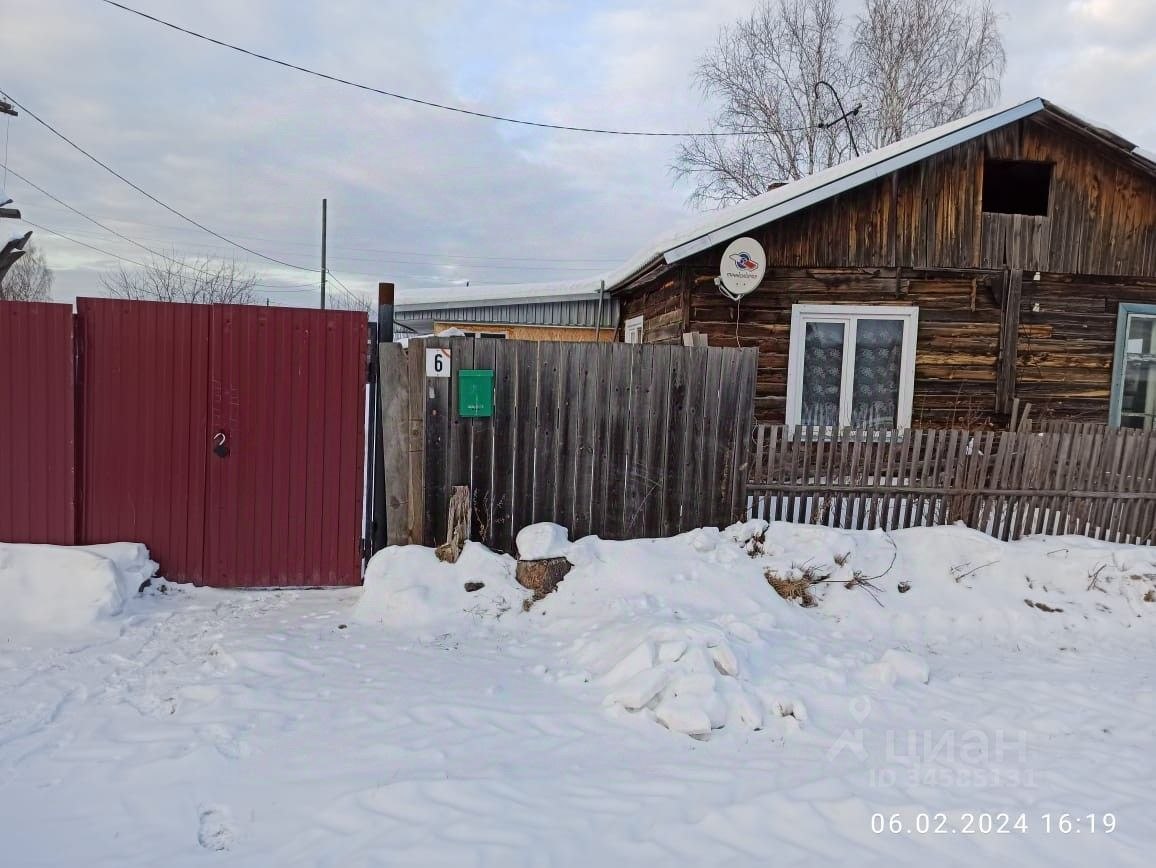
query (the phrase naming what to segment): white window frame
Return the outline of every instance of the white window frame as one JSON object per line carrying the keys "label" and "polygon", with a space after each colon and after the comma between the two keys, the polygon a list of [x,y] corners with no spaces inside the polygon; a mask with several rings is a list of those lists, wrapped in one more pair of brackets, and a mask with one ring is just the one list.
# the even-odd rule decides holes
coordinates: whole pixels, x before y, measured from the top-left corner
{"label": "white window frame", "polygon": [[844,346],[840,392],[840,427],[850,427],[851,399],[854,375],[857,320],[862,319],[896,320],[903,323],[902,357],[897,408],[897,428],[902,429],[910,428],[913,402],[916,347],[918,328],[918,308],[914,306],[835,305],[797,304],[792,306],[788,370],[786,420],[788,425],[799,425],[801,418],[803,371],[805,352],[805,325],[809,322],[838,322],[844,324]]}
{"label": "white window frame", "polygon": [[624,342],[628,344],[639,344],[643,343],[644,316],[641,315],[624,320]]}

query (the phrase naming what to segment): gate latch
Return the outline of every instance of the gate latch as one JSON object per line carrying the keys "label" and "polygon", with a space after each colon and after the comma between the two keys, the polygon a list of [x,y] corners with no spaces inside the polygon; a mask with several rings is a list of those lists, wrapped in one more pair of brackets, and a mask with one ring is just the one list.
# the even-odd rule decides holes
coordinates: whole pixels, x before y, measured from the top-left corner
{"label": "gate latch", "polygon": [[213,450],[214,454],[221,458],[225,458],[229,455],[230,449],[227,443],[227,435],[223,430],[215,434]]}

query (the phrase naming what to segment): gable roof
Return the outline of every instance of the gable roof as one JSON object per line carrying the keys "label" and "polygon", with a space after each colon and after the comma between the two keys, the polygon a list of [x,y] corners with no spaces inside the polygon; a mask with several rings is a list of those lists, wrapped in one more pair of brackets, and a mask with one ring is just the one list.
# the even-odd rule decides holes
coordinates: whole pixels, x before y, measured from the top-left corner
{"label": "gable roof", "polygon": [[716,212],[708,217],[657,240],[607,277],[606,286],[608,291],[622,288],[648,272],[676,262],[823,201],[1029,116],[1046,111],[1125,153],[1147,171],[1156,174],[1156,160],[1120,135],[1037,97],[1005,108],[988,110],[927,130]]}
{"label": "gable roof", "polygon": [[982,111],[925,131],[697,219],[653,241],[626,262],[602,276],[569,281],[498,286],[453,287],[441,289],[399,291],[399,305],[408,308],[433,307],[446,302],[466,302],[474,305],[545,302],[563,299],[584,300],[596,298],[603,283],[608,293],[628,286],[686,258],[816,204],[1027,117],[1044,111],[1121,153],[1142,169],[1156,176],[1156,155],[1149,154],[1121,135],[1037,96],[1010,106]]}

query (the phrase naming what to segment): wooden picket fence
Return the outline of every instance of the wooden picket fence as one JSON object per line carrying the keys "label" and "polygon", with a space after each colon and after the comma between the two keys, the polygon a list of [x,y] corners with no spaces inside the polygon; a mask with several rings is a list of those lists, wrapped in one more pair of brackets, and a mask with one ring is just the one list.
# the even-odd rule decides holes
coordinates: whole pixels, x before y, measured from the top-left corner
{"label": "wooden picket fence", "polygon": [[876,431],[757,425],[748,478],[748,501],[752,517],[853,529],[894,529],[961,522],[1005,540],[1033,534],[1082,534],[1102,540],[1150,544],[1156,541],[1156,433],[1094,425],[1051,424],[1033,432],[1029,423],[1011,431],[924,430]]}

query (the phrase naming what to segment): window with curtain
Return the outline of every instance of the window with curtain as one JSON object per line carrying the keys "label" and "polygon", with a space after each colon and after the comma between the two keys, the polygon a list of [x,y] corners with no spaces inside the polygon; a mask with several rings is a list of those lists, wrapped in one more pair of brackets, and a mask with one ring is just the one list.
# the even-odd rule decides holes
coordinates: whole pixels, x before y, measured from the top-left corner
{"label": "window with curtain", "polygon": [[793,308],[788,377],[787,423],[814,426],[889,429],[910,426],[918,311],[915,307],[811,305],[797,305]]}

